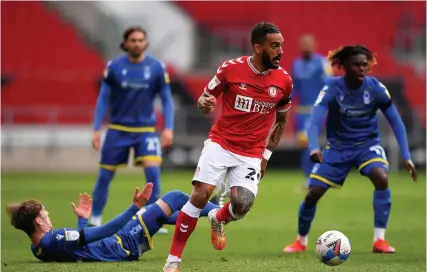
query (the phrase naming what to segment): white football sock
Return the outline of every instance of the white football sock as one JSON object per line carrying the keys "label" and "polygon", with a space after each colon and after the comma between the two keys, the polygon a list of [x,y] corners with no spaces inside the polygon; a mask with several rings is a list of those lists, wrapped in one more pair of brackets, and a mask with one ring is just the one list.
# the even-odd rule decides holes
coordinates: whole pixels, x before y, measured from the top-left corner
{"label": "white football sock", "polygon": [[169,253],[167,260],[167,262],[181,262],[181,259],[176,256],[170,255]]}
{"label": "white football sock", "polygon": [[102,223],[102,216],[92,216],[90,219],[90,224],[96,226],[100,226]]}
{"label": "white football sock", "polygon": [[306,235],[307,236],[302,236],[298,235],[297,238],[300,242],[302,245],[307,246],[308,242],[308,236]]}
{"label": "white football sock", "polygon": [[382,240],[386,239],[384,238],[385,236],[385,229],[381,228],[374,228],[374,242],[375,242],[380,239]]}

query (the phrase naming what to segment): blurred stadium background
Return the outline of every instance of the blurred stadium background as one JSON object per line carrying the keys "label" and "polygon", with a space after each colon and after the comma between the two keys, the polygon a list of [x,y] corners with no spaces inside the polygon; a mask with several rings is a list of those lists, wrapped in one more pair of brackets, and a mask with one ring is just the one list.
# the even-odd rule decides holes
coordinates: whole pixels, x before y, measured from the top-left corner
{"label": "blurred stadium background", "polygon": [[[425,167],[426,89],[425,62],[426,54],[425,2],[267,2],[229,2],[72,2],[54,1],[50,2],[2,2],[1,82],[2,92],[2,171],[96,171],[99,154],[91,149],[91,123],[100,80],[106,61],[120,52],[118,46],[123,30],[130,25],[140,25],[147,29],[151,53],[167,63],[171,77],[173,94],[176,105],[176,137],[174,149],[165,157],[165,168],[192,167],[196,164],[202,144],[216,115],[204,116],[195,108],[195,101],[219,64],[231,58],[251,53],[249,32],[255,23],[266,19],[277,24],[285,36],[285,52],[281,66],[288,70],[293,59],[298,56],[298,38],[305,33],[314,33],[318,43],[318,52],[326,55],[329,50],[345,44],[363,43],[377,52],[379,64],[372,73],[387,85],[398,106],[406,125],[415,163]],[[285,168],[297,168],[300,161],[292,119],[278,149],[269,165]],[[394,170],[398,168],[400,156],[394,137],[387,124],[382,125],[385,147]],[[354,14],[363,14],[362,18],[356,19]]]}
{"label": "blurred stadium background", "polygon": [[[220,64],[226,60],[251,53],[250,32],[256,22],[266,20],[276,23],[284,35],[285,43],[281,66],[288,70],[293,59],[299,56],[298,40],[301,35],[311,33],[316,37],[319,53],[326,55],[329,50],[347,44],[363,43],[378,53],[378,65],[373,72],[388,88],[400,111],[408,132],[413,158],[421,173],[426,170],[426,2],[140,2],[66,2],[62,1],[40,2],[5,2],[1,1],[1,81],[2,207],[8,202],[34,197],[40,199],[48,208],[55,226],[72,226],[76,223],[69,206],[79,192],[92,192],[97,173],[99,155],[91,146],[93,112],[105,63],[119,52],[122,31],[130,25],[140,25],[147,29],[151,53],[167,63],[176,107],[175,147],[165,155],[162,176],[162,193],[175,188],[190,192],[189,183],[203,143],[217,113],[205,117],[196,108],[195,101]],[[310,246],[311,258],[280,254],[284,245],[294,239],[298,205],[304,195],[299,189],[304,175],[299,168],[299,150],[292,117],[279,147],[272,157],[266,177],[251,215],[241,223],[226,226],[230,240],[228,252],[215,252],[208,244],[208,224],[203,220],[193,236],[186,253],[191,256],[185,264],[185,271],[212,271],[213,262],[221,261],[222,271],[282,271],[331,271],[327,266],[320,266],[313,256],[315,237],[329,229],[339,229],[354,240],[351,261],[341,267],[340,271],[385,271],[390,272],[425,271],[425,174],[420,174],[420,184],[411,184],[407,173],[394,173],[390,180],[394,200],[389,232],[390,242],[400,250],[396,255],[379,256],[368,253],[372,239],[372,191],[367,180],[356,173],[350,176],[343,190],[331,192],[322,202],[312,230],[313,235]],[[141,262],[118,265],[88,264],[74,267],[58,264],[41,265],[37,263],[29,250],[28,237],[12,229],[6,214],[2,211],[2,271],[115,271],[138,271],[142,262],[145,271],[160,271],[170,244],[171,235],[156,238],[157,249],[145,256]],[[112,218],[126,208],[135,185],[144,181],[142,170],[129,166],[127,170],[120,168],[120,180],[112,183],[110,200],[105,211],[106,218]],[[383,141],[393,171],[399,171],[401,157],[394,136],[386,122],[380,119]],[[158,114],[161,121],[161,104],[158,100]]]}

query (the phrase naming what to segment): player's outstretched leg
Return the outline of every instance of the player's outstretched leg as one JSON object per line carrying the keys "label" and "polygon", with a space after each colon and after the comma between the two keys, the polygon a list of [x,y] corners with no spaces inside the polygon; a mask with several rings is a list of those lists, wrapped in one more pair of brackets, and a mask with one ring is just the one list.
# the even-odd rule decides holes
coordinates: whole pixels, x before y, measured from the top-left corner
{"label": "player's outstretched leg", "polygon": [[202,210],[206,205],[215,187],[215,186],[197,181],[193,181],[193,190],[188,201],[182,208],[178,216],[175,227],[174,235],[169,255],[166,261],[166,263],[163,269],[164,272],[179,272],[180,270],[181,258],[186,244],[196,226]]}
{"label": "player's outstretched leg", "polygon": [[215,249],[220,250],[224,249],[226,244],[226,238],[225,233],[223,227],[224,224],[241,219],[247,214],[252,206],[255,199],[255,195],[249,190],[243,187],[237,186],[231,187],[231,192],[230,201],[226,202],[222,208],[210,211],[208,216],[211,226],[211,242]]}
{"label": "player's outstretched leg", "polygon": [[374,233],[373,252],[382,253],[394,253],[395,249],[389,245],[385,238],[385,232],[387,225],[389,217],[391,206],[391,195],[390,190],[388,187],[388,174],[386,168],[380,167],[382,168],[374,168],[370,170],[368,176],[374,185],[375,189],[373,196],[374,220]]}
{"label": "player's outstretched leg", "polygon": [[[167,225],[175,225],[180,211],[183,206],[187,203],[189,199],[189,195],[188,195],[181,191],[175,190],[177,191],[171,191],[160,198],[167,203],[171,208],[173,212],[172,213],[164,224]],[[220,205],[218,205],[209,201],[206,205],[202,210],[199,217],[207,217],[209,212],[214,209],[218,209]],[[150,205],[146,206],[139,212],[142,214],[147,210],[155,204]]]}
{"label": "player's outstretched leg", "polygon": [[320,199],[328,189],[327,185],[320,182],[311,178],[310,181],[310,186],[307,194],[303,202],[299,205],[298,226],[298,233],[297,238],[294,243],[287,246],[283,249],[283,252],[287,253],[304,252],[306,248],[308,241],[308,234],[313,220],[315,216],[317,204]]}
{"label": "player's outstretched leg", "polygon": [[101,167],[99,170],[98,178],[94,188],[93,194],[92,211],[92,215],[89,224],[95,226],[100,226],[102,223],[102,213],[105,207],[107,200],[111,181],[115,175],[115,171],[105,169]]}

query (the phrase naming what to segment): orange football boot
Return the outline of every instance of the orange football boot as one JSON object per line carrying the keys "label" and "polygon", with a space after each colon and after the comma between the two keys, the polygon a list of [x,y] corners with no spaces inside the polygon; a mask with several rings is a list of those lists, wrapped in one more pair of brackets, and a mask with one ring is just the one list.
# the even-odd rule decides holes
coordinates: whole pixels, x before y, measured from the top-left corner
{"label": "orange football boot", "polygon": [[373,245],[373,252],[376,253],[395,253],[395,248],[391,247],[386,240],[378,239]]}
{"label": "orange football boot", "polygon": [[208,217],[211,227],[211,243],[216,250],[222,250],[225,248],[226,244],[226,238],[223,226],[223,223],[217,222],[216,218],[214,218],[216,213],[218,209],[213,209],[208,213]]}
{"label": "orange football boot", "polygon": [[283,252],[288,253],[295,253],[304,252],[306,250],[306,246],[305,246],[297,239],[295,242],[287,246],[283,249]]}

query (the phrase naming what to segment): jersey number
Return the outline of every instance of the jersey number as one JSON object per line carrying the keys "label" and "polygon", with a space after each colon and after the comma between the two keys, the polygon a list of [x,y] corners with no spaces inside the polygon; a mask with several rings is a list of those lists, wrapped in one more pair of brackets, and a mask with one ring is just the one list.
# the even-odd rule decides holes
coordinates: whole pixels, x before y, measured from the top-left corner
{"label": "jersey number", "polygon": [[249,172],[250,171],[245,177],[247,179],[251,179],[249,180],[253,181],[255,180],[254,176],[256,175],[258,180],[260,179],[260,173],[257,174],[255,169],[253,168],[248,168]]}
{"label": "jersey number", "polygon": [[386,155],[384,150],[381,146],[377,145],[375,146],[371,146],[369,150],[374,152],[378,155],[380,156],[385,160],[387,160]]}
{"label": "jersey number", "polygon": [[161,149],[159,139],[156,137],[149,137],[151,138],[146,138],[147,147],[147,151],[155,151],[156,153],[156,155],[160,156],[161,154]]}

